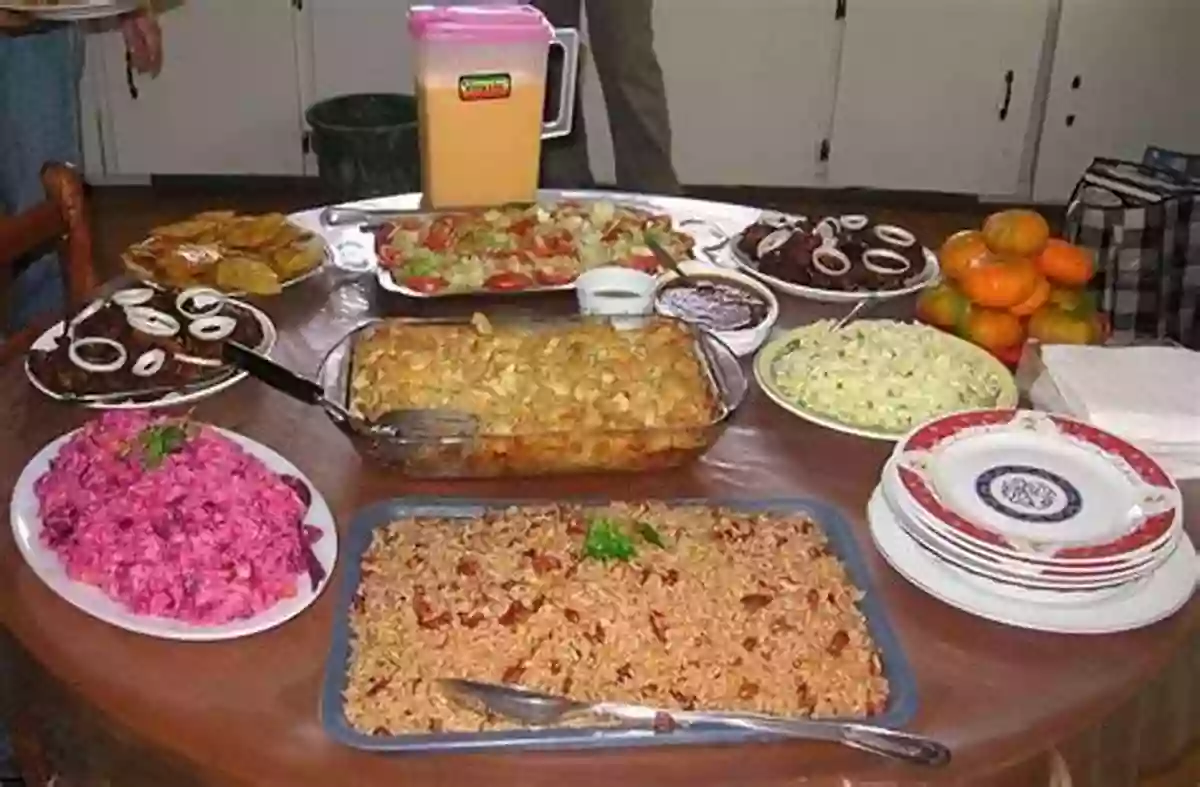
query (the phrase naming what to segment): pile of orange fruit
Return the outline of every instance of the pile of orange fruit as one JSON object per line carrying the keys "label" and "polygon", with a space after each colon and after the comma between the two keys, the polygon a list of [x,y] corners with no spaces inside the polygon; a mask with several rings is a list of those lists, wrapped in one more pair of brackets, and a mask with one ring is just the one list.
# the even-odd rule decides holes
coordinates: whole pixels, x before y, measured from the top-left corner
{"label": "pile of orange fruit", "polygon": [[988,350],[1001,359],[1015,364],[1028,337],[1046,343],[1092,344],[1104,341],[1104,322],[1095,307],[1095,301],[1085,289],[1095,272],[1091,252],[1052,236],[1046,219],[1033,210],[1015,209],[989,215],[981,230],[963,230],[946,239],[938,253],[944,281],[921,294],[916,311],[919,320],[952,332]]}

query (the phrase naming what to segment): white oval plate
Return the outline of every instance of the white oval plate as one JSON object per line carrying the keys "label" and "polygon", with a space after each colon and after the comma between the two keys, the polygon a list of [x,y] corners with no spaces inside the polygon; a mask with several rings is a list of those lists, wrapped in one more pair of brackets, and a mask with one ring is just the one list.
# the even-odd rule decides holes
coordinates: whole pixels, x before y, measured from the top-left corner
{"label": "white oval plate", "polygon": [[956,571],[924,551],[901,528],[877,492],[868,505],[868,519],[874,543],[888,564],[909,582],[940,601],[970,614],[1006,625],[1038,631],[1074,634],[1106,634],[1141,628],[1168,618],[1184,606],[1194,593],[1199,568],[1195,549],[1186,534],[1170,559],[1148,579],[1134,586],[1129,593],[1119,593],[1074,604],[1040,604],[1026,595],[1018,598],[984,589],[977,577],[965,582]]}
{"label": "white oval plate", "polygon": [[[57,401],[70,403],[89,409],[102,410],[149,409],[182,405],[198,401],[228,389],[247,377],[244,371],[236,371],[230,376],[221,378],[211,386],[196,388],[184,394],[166,393],[159,397],[120,402],[77,400],[49,388],[32,373],[27,354],[24,364],[25,374],[32,386],[43,394]],[[260,353],[269,355],[278,338],[277,330],[270,318],[258,308],[239,300],[237,305],[247,311],[259,321],[263,332],[263,339],[258,348]],[[31,350],[53,350],[56,340],[62,336],[65,329],[65,321],[61,321],[45,331],[31,346]]]}
{"label": "white oval plate", "polygon": [[913,294],[937,283],[941,276],[939,263],[935,254],[927,248],[922,247],[926,263],[925,267],[908,286],[894,290],[866,290],[850,291],[828,290],[795,284],[761,273],[738,248],[740,233],[730,240],[729,248],[731,256],[738,269],[762,281],[780,292],[802,298],[820,302],[850,304],[869,299],[889,300]]}
{"label": "white oval plate", "polygon": [[[895,442],[907,435],[912,430],[890,431],[858,426],[845,423],[792,401],[776,384],[771,369],[777,358],[784,353],[797,334],[808,329],[807,326],[788,331],[769,342],[755,357],[753,367],[756,381],[767,396],[783,409],[802,419],[831,430],[868,439]],[[1010,382],[999,401],[993,406],[998,409],[1015,408],[1019,400],[1019,393],[1010,371],[997,359],[985,350],[948,334],[943,335],[948,341],[961,343],[977,353],[982,362],[993,365],[1000,379]]]}
{"label": "white oval plate", "polygon": [[50,5],[38,5],[16,2],[0,3],[0,10],[15,11],[27,14],[46,21],[68,22],[107,18],[131,12],[137,9],[139,5],[138,0],[104,0],[100,2],[81,2]]}
{"label": "white oval plate", "polygon": [[302,478],[312,494],[312,502],[304,523],[318,528],[324,534],[313,546],[314,554],[326,571],[326,576],[314,592],[305,575],[299,577],[299,591],[295,597],[282,600],[268,610],[253,617],[217,626],[199,626],[172,619],[133,614],[98,588],[72,580],[67,576],[57,556],[43,545],[40,538],[42,528],[34,486],[35,481],[49,470],[50,462],[78,429],[55,439],[33,457],[22,472],[13,490],[10,506],[10,519],[14,538],[25,561],[37,576],[59,597],[89,615],[119,628],[157,638],[181,641],[220,641],[250,636],[279,626],[298,615],[314,603],[328,583],[336,562],[338,549],[335,521],[325,500],[313,484],[290,462],[271,449],[236,433],[216,427],[210,427],[262,461],[274,473]]}

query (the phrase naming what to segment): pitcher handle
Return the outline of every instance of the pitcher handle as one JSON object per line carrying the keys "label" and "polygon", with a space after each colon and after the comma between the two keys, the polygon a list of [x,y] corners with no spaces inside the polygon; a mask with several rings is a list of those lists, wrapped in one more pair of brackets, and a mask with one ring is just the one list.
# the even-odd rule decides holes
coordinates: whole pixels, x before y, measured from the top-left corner
{"label": "pitcher handle", "polygon": [[576,94],[580,46],[580,35],[577,29],[564,28],[555,30],[551,45],[563,47],[564,59],[559,92],[560,102],[555,120],[543,124],[542,139],[550,139],[564,137],[570,134],[573,128],[574,110]]}

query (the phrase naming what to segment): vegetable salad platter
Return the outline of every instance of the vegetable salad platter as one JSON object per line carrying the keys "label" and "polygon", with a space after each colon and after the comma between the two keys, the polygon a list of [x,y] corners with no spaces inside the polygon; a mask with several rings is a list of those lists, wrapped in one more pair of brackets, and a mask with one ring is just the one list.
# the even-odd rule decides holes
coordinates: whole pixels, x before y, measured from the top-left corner
{"label": "vegetable salad platter", "polygon": [[531,292],[570,289],[579,274],[602,265],[621,265],[656,274],[662,268],[646,242],[655,241],[675,259],[690,259],[694,245],[693,237],[675,226],[671,216],[647,207],[606,200],[565,200],[472,211],[406,214],[383,222],[374,229],[381,287],[411,297],[432,297],[461,294]]}

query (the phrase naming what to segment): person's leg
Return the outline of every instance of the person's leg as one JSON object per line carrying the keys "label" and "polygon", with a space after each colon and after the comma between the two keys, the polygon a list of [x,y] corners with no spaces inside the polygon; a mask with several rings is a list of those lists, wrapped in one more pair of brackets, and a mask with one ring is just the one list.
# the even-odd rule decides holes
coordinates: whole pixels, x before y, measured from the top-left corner
{"label": "person's leg", "polygon": [[678,194],[680,189],[671,157],[671,132],[663,74],[654,49],[653,16],[653,0],[587,0],[587,15],[590,43],[609,117],[618,185],[625,190],[662,194]]}
{"label": "person's leg", "polygon": [[[73,26],[19,36],[0,36],[0,209],[13,213],[21,211],[45,199],[40,177],[40,169],[48,160],[80,164],[78,87],[82,66],[81,43]],[[12,283],[9,302],[8,330],[15,331],[37,318],[60,310],[63,305],[63,284],[56,254],[51,253],[29,263]]]}
{"label": "person's leg", "polygon": [[[573,189],[594,187],[594,181],[588,160],[588,148],[581,93],[577,91],[574,112],[572,133],[566,137],[543,141],[542,150],[540,184],[545,188]],[[532,0],[532,4],[544,13],[554,28],[582,28],[582,0]],[[547,80],[547,115],[549,120],[550,107],[557,107],[559,99],[557,87],[561,78],[561,53],[553,49]]]}

